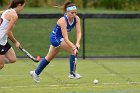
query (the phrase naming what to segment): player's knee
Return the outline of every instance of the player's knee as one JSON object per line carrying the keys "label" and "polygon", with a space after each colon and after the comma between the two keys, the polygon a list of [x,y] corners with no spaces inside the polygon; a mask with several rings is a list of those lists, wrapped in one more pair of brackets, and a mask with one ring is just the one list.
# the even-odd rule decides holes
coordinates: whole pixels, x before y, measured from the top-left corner
{"label": "player's knee", "polygon": [[10,63],[15,63],[16,62],[16,58],[11,59],[10,60],[9,59]]}
{"label": "player's knee", "polygon": [[1,70],[4,66],[4,64],[0,64],[0,68]]}

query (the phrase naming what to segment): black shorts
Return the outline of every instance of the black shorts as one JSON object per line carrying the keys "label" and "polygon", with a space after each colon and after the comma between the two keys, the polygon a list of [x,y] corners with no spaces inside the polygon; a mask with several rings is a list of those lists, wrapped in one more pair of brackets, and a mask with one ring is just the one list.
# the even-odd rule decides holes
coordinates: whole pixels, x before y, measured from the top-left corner
{"label": "black shorts", "polygon": [[2,46],[4,45],[0,45],[0,55],[4,55],[11,47],[11,46],[7,41],[6,45]]}

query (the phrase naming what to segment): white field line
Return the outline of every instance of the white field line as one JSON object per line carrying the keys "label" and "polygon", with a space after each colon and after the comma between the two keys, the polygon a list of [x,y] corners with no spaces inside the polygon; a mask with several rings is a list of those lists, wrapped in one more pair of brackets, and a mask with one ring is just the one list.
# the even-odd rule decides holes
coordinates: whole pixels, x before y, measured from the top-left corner
{"label": "white field line", "polygon": [[[79,84],[64,84],[60,85],[62,84],[56,85],[39,85],[39,83],[37,83],[33,85],[21,86],[23,85],[15,86],[11,86],[5,87],[7,86],[3,87],[0,87],[0,89],[5,89],[18,88],[25,88],[38,87],[52,87],[57,88],[55,87],[67,88],[72,86],[78,86],[78,88],[83,88],[86,86],[82,86]],[[140,84],[140,82],[130,82],[128,83],[103,83],[97,84],[93,84],[93,86],[91,85],[90,87],[103,87],[103,85],[123,85],[136,84]],[[76,88],[77,87],[75,87],[75,88]]]}
{"label": "white field line", "polygon": [[[12,77],[16,77],[14,76],[18,77],[22,76],[21,77],[25,76],[29,76],[29,74],[25,74],[19,75],[21,74],[15,75],[17,74],[13,75],[9,74],[10,75],[7,74],[3,74],[5,75],[0,75],[0,77],[10,77],[8,76]],[[102,75],[109,76],[116,76],[116,74],[104,74]]]}
{"label": "white field line", "polygon": [[36,87],[58,87],[62,86],[63,88],[63,86],[67,87],[75,85],[79,85],[77,84],[70,84],[58,85],[39,85],[38,83],[34,85],[21,86],[20,85],[18,86],[14,86],[4,87],[0,87],[2,89],[15,88],[23,88]]}
{"label": "white field line", "polygon": [[140,82],[129,82],[127,83],[101,83],[104,85],[116,85],[129,84],[140,84]]}
{"label": "white field line", "polygon": [[27,74],[23,75],[24,74],[20,75],[0,75],[0,77],[20,77],[27,76]]}

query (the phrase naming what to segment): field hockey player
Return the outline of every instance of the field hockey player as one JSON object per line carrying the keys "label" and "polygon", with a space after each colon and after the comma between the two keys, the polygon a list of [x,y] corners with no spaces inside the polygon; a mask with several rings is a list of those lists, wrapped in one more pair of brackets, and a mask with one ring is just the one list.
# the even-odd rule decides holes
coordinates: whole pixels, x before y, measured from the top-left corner
{"label": "field hockey player", "polygon": [[[69,1],[64,4],[64,9],[65,13],[63,17],[60,18],[57,22],[57,23],[52,32],[50,35],[50,43],[51,43],[48,54],[43,58],[38,66],[34,71],[30,71],[30,73],[33,78],[36,82],[40,82],[39,76],[40,74],[43,70],[50,62],[51,60],[55,58],[55,57],[59,52],[61,48],[65,50],[71,54],[70,57],[70,72],[69,77],[70,79],[77,78],[75,79],[81,78],[81,75],[77,73],[74,75],[73,73],[74,71],[73,67],[74,69],[75,56],[78,51],[78,49],[80,49],[81,32],[80,21],[80,19],[77,15],[77,10],[76,5]],[[75,26],[76,32],[75,30],[76,34],[76,44],[72,43],[69,39],[68,37],[68,33],[70,34],[71,29],[74,28]]]}

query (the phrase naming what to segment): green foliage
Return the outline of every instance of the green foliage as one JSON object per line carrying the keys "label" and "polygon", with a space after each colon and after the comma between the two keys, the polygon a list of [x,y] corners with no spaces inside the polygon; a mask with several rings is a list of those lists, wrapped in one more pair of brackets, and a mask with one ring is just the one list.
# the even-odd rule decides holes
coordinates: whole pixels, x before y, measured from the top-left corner
{"label": "green foliage", "polygon": [[122,4],[126,1],[124,0],[101,0],[98,2],[100,6],[108,9],[114,9],[112,8],[117,9],[121,9],[122,8]]}
{"label": "green foliage", "polygon": [[100,0],[97,2],[97,6],[100,7],[106,8],[109,9],[126,9],[129,10],[127,9],[134,10],[140,10],[140,1],[138,0]]}
{"label": "green foliage", "polygon": [[[140,9],[140,0],[70,0],[78,6],[76,7],[83,8],[99,8],[114,9],[119,9],[130,10],[134,10],[139,11]],[[26,6],[31,7],[52,7],[56,5],[63,5],[64,2],[69,0],[26,0]],[[5,6],[8,2],[10,0],[1,0],[0,3],[1,6]]]}
{"label": "green foliage", "polygon": [[128,0],[128,3],[126,3],[126,7],[123,8],[125,8],[133,10],[140,10],[140,0]]}
{"label": "green foliage", "polygon": [[70,0],[77,5],[79,7],[83,7],[82,3],[84,3],[82,1],[84,0]]}
{"label": "green foliage", "polygon": [[46,4],[46,0],[26,0],[26,6],[35,7],[42,7]]}
{"label": "green foliage", "polygon": [[31,6],[32,7],[39,7],[40,6],[39,3],[40,0],[27,0],[27,5]]}
{"label": "green foliage", "polygon": [[8,4],[9,0],[0,0],[0,7]]}

